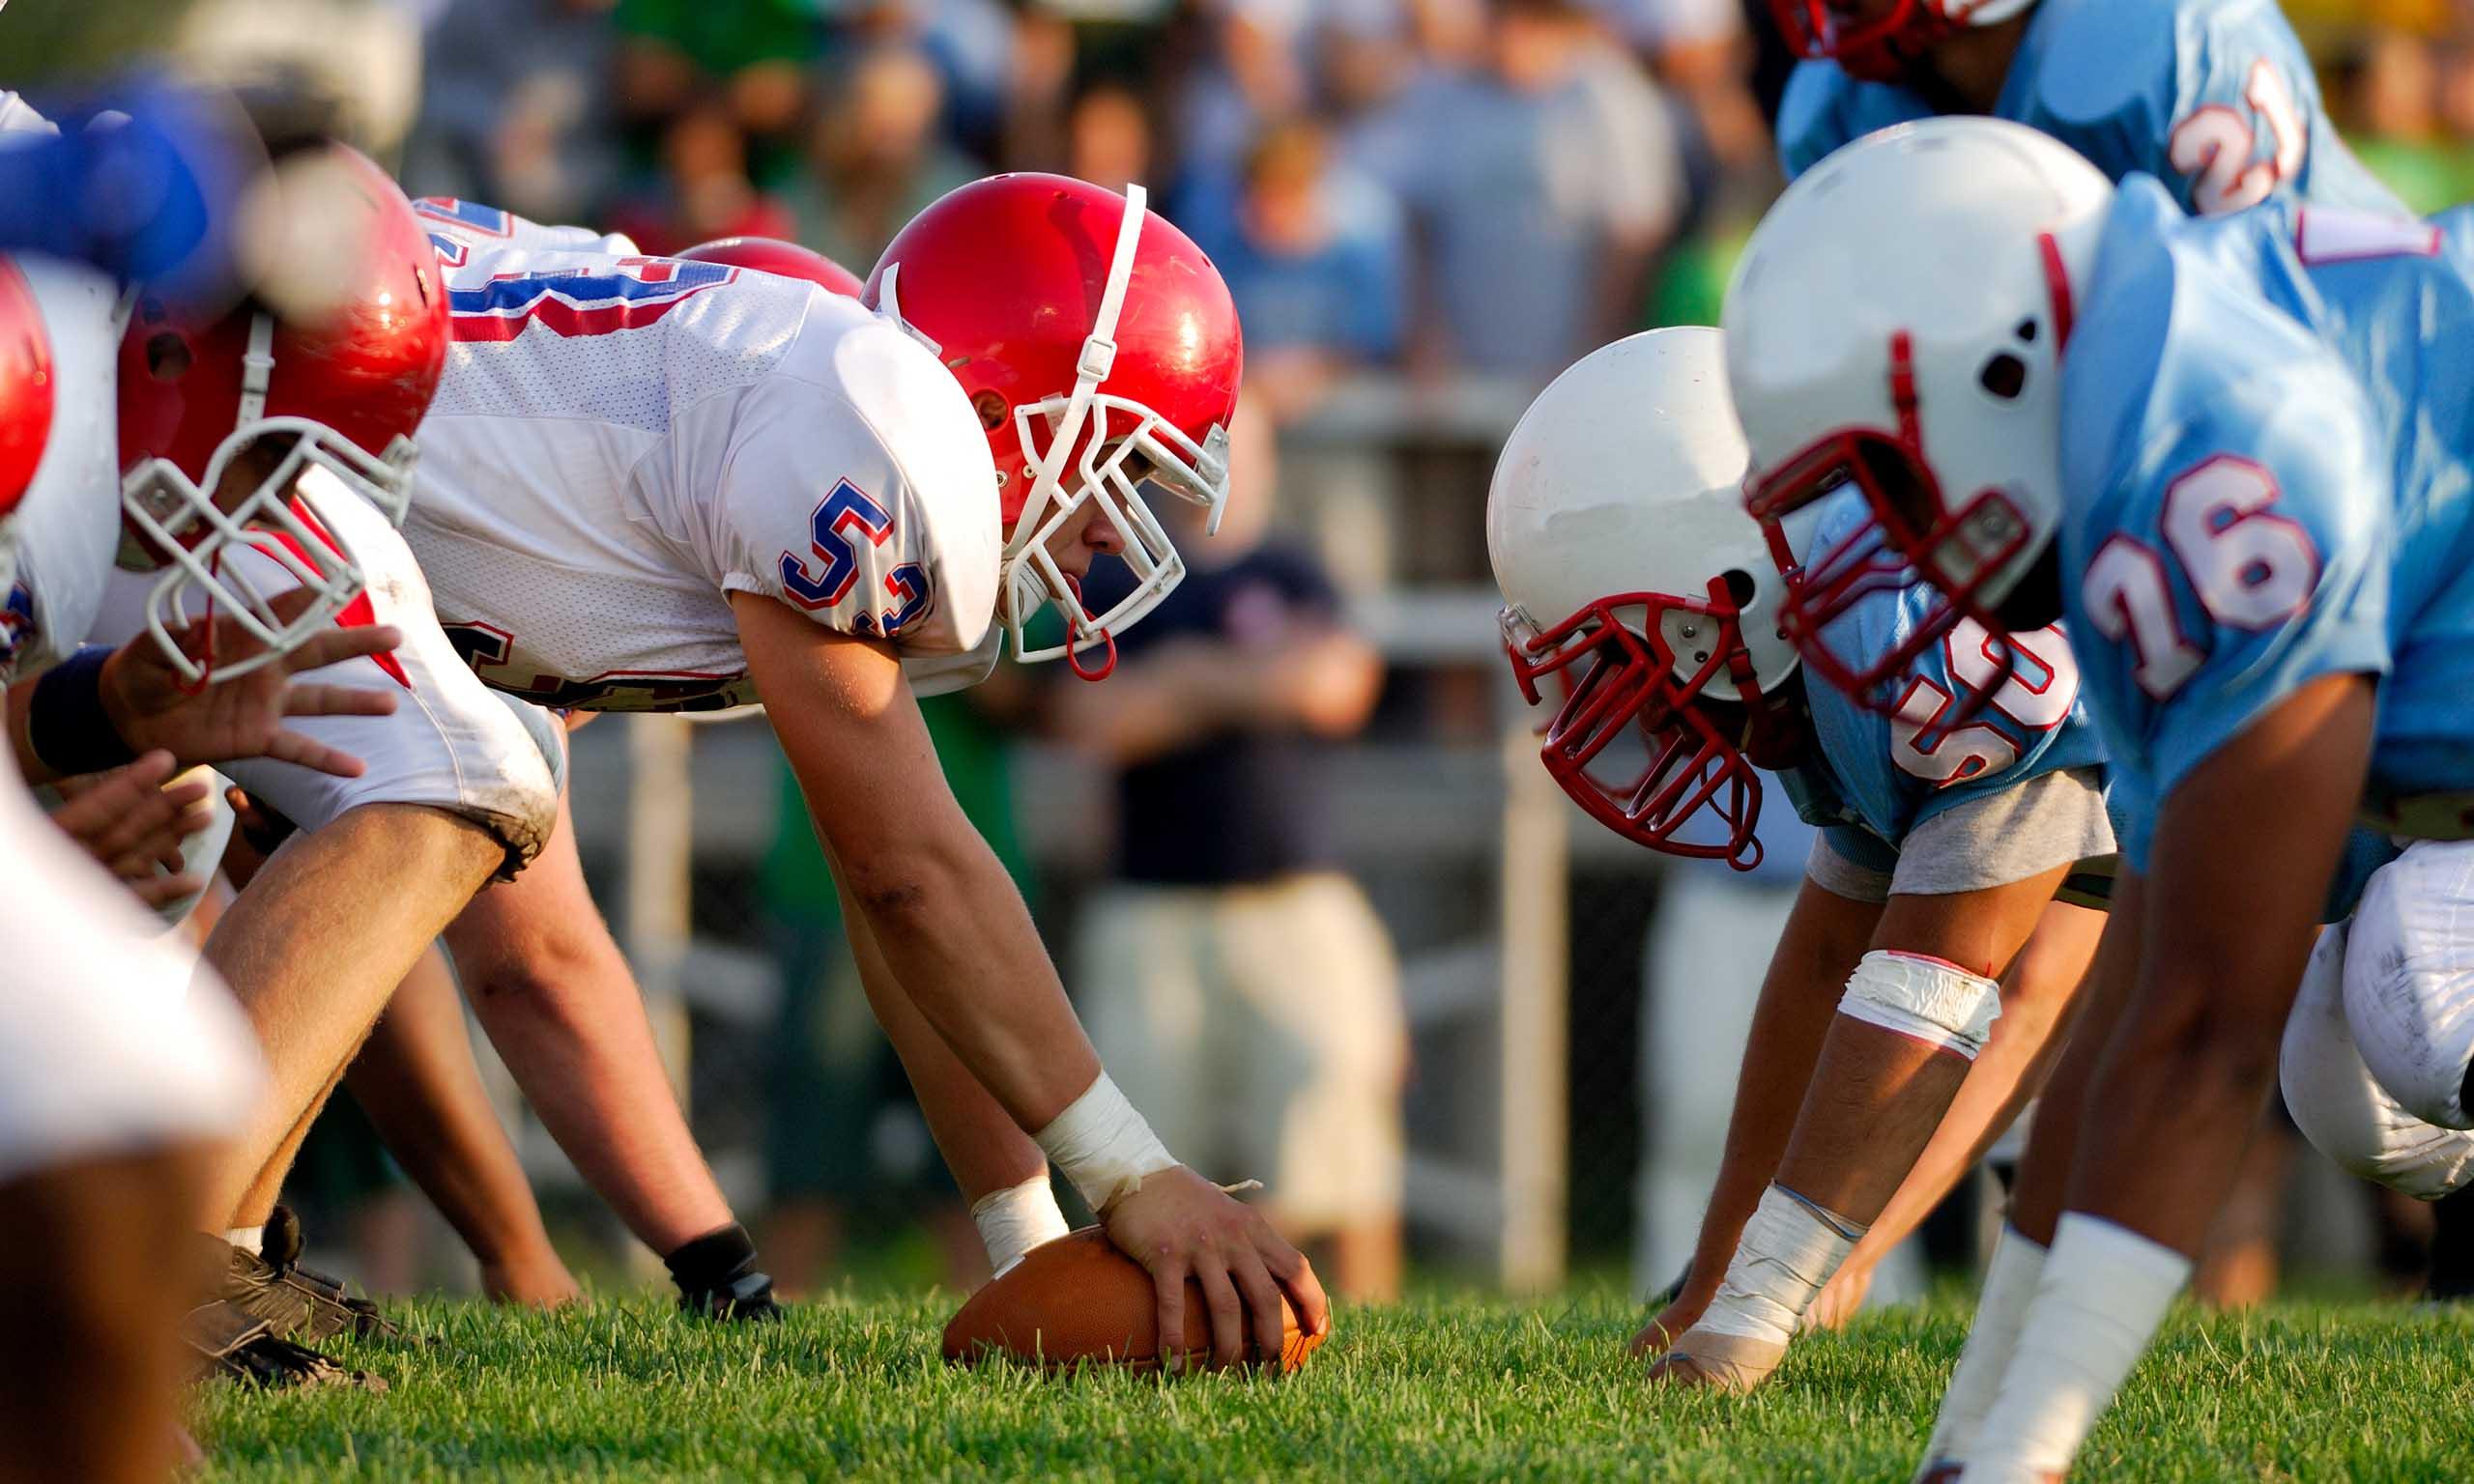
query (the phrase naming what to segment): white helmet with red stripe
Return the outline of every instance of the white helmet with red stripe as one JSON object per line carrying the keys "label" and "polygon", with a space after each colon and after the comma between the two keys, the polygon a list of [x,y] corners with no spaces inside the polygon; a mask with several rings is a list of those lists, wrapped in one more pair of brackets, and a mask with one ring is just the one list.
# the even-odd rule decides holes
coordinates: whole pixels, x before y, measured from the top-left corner
{"label": "white helmet with red stripe", "polygon": [[1745,449],[1728,402],[1717,330],[1675,327],[1633,335],[1601,348],[1566,370],[1536,399],[1507,442],[1495,469],[1485,514],[1489,557],[1506,605],[1500,618],[1508,660],[1527,699],[1556,702],[1539,749],[1546,770],[1584,811],[1617,835],[1662,853],[1756,866],[1762,791],[1752,754],[1769,755],[1783,729],[1798,727],[1797,654],[1778,633],[1777,610],[1785,585],[1766,555],[1763,533],[1740,506]]}
{"label": "white helmet with red stripe", "polygon": [[[1784,619],[1803,657],[1832,684],[1884,710],[1895,699],[1883,693],[1962,615],[2002,632],[1990,608],[2017,586],[2054,538],[2060,520],[2059,358],[2072,326],[2074,286],[2086,280],[2114,190],[2109,180],[2070,149],[2027,127],[1982,118],[1942,118],[1875,133],[1839,151],[1800,177],[1769,211],[1748,243],[1727,296],[1724,324],[1729,386],[1749,446],[1748,508],[1769,528],[1773,557],[1791,580]],[[1827,636],[1865,596],[1920,578],[1940,590],[1927,618],[1898,643],[1873,655]],[[1847,482],[1862,490],[1871,517],[1823,550],[1792,551],[1779,522]]]}

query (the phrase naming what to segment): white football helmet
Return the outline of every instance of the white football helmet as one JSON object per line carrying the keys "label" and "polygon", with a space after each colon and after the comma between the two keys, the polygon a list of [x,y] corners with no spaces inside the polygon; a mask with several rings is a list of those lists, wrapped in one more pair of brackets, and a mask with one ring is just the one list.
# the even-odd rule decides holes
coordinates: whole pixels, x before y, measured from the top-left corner
{"label": "white football helmet", "polygon": [[[2055,537],[2060,515],[2058,369],[2074,318],[2073,286],[2086,280],[2114,187],[2069,148],[2023,126],[1983,118],[1942,118],[1882,131],[1840,149],[1793,184],[1754,232],[1729,288],[1724,314],[1728,380],[1753,461],[1746,498],[1790,580],[1785,627],[1807,660],[1829,681],[1866,703],[1887,709],[1899,677],[1963,615],[2003,634],[1990,608],[2018,585]],[[1921,580],[1939,590],[1925,620],[1861,669],[1846,663],[1824,636],[1868,594]],[[1798,563],[1778,529],[1779,519],[1851,481],[1863,493],[1871,518]],[[2006,680],[2016,653],[2004,653],[1994,687]]]}
{"label": "white football helmet", "polygon": [[1597,350],[1558,376],[1524,414],[1499,457],[1486,507],[1489,557],[1506,604],[1501,620],[1509,659],[1525,697],[1537,705],[1542,677],[1560,677],[1565,694],[1540,746],[1545,767],[1587,813],[1617,834],[1663,853],[1725,860],[1742,870],[1757,864],[1760,784],[1744,747],[1762,745],[1782,720],[1773,694],[1798,663],[1778,623],[1785,585],[1766,549],[1764,531],[1740,507],[1746,454],[1728,397],[1718,331],[1690,327],[1640,333]]}

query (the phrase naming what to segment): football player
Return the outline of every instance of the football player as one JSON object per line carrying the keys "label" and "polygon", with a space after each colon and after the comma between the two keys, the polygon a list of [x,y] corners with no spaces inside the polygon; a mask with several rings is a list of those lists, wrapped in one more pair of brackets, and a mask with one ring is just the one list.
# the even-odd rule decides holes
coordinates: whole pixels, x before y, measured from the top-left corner
{"label": "football player", "polygon": [[[1664,853],[1749,866],[1759,857],[1760,766],[1779,770],[1798,812],[1824,828],[1754,1014],[1724,1159],[1686,1281],[1635,1345],[1666,1350],[1654,1374],[1672,1382],[1748,1390],[1774,1370],[1806,1309],[1859,1241],[1878,1253],[1912,1230],[2025,1101],[2094,944],[2102,914],[2056,898],[2080,863],[2111,864],[2097,741],[2079,702],[2077,671],[2057,630],[2026,640],[2037,659],[1970,723],[1952,723],[1955,700],[1989,666],[1981,636],[1960,628],[1905,669],[1906,702],[1894,718],[1871,714],[1829,686],[1808,686],[1779,626],[1784,582],[1740,497],[1746,455],[1727,396],[1718,331],[1683,328],[1636,335],[1593,353],[1561,375],[1530,408],[1501,454],[1488,504],[1488,546],[1503,596],[1506,645],[1525,695],[1558,703],[1540,753],[1549,771],[1583,809],[1615,833]],[[1927,594],[1886,585],[1871,594],[1856,647],[1877,652],[1912,623]],[[1862,513],[1853,502],[1817,514],[1825,542]]]}
{"label": "football player", "polygon": [[[1823,163],[1785,194],[1748,244],[1726,312],[1729,382],[1752,450],[1751,509],[1775,526],[1851,483],[1867,513],[1836,545],[1809,553],[1790,589],[1788,624],[1810,653],[1846,622],[1872,571],[1909,570],[1933,590],[1913,642],[1972,624],[1992,635],[1996,676],[2028,661],[2007,640],[2065,615],[2109,758],[2125,868],[2089,996],[2091,1035],[2065,1059],[2023,1166],[2013,1225],[2053,1238],[2014,1343],[1979,1319],[1927,1461],[1977,1480],[2058,1477],[2182,1285],[2279,1065],[2280,1040],[2357,813],[2406,845],[2363,890],[2335,989],[2316,987],[2318,1024],[2334,992],[2354,1048],[2304,1042],[2330,1066],[2352,1060],[2353,1118],[2297,1117],[2323,1138],[2344,1127],[2381,1145],[2353,1162],[2427,1196],[2464,1179],[2465,1085],[2474,1034],[2463,914],[2473,756],[2461,706],[2474,671],[2474,592],[2456,555],[2467,529],[2474,222],[2454,213],[2430,222],[2278,201],[2227,219],[2193,221],[2162,182],[2135,175],[2119,186],[2046,136],[2003,122],[1942,120],[1874,135]],[[2298,1104],[2345,1081],[2305,1069],[2287,1088]],[[1883,699],[1894,674],[1877,664],[1846,677],[1856,693]]]}
{"label": "football player", "polygon": [[1771,0],[1789,44],[1810,59],[1792,73],[1775,124],[1782,166],[1793,179],[1849,141],[1873,130],[1940,114],[1985,114],[2028,124],[2070,145],[2113,178],[2137,170],[2156,177],[2193,214],[2229,213],[2283,194],[2368,210],[2398,211],[2396,200],[2350,155],[2327,116],[2311,63],[2277,5],[2258,0]]}
{"label": "football player", "polygon": [[[406,972],[442,929],[510,1068],[583,1171],[669,1263],[689,1307],[753,1316],[773,1313],[768,1284],[704,1163],[669,1091],[639,999],[588,1006],[515,1004],[531,986],[499,980],[462,929],[490,916],[489,879],[510,876],[545,848],[558,852],[564,729],[549,712],[484,688],[437,626],[420,575],[393,527],[410,497],[415,432],[446,354],[446,298],[434,246],[394,183],[352,152],[326,146],[286,157],[277,178],[342,177],[358,209],[340,220],[277,209],[274,260],[319,265],[307,287],[345,308],[297,325],[250,308],[216,319],[144,300],[125,336],[119,385],[124,500],[133,545],[167,561],[161,576],[121,574],[105,592],[98,634],[167,638],[167,617],[196,607],[272,609],[349,634],[384,619],[404,642],[333,676],[404,699],[394,724],[366,738],[368,767],[337,776],[278,754],[226,769],[271,813],[300,828],[221,917],[206,948],[264,1034],[276,1090],[217,1177],[215,1227],[232,1238],[233,1298],[288,1333],[370,1328],[375,1312],[259,1243],[294,1148]],[[209,697],[248,683],[226,658],[167,642],[158,645]],[[570,1069],[613,1057],[635,1080],[574,1093]],[[492,1011],[515,1008],[519,1034]]]}
{"label": "football player", "polygon": [[[1136,485],[1216,506],[1224,487],[1223,424],[1236,394],[1240,354],[1235,317],[1218,274],[1182,235],[1125,197],[1056,177],[1012,176],[964,188],[915,218],[880,262],[863,307],[813,284],[720,263],[652,259],[463,202],[423,206],[446,271],[454,342],[439,400],[421,430],[422,491],[405,529],[437,613],[478,674],[513,698],[573,709],[714,709],[761,699],[803,785],[841,883],[862,975],[1000,1265],[1064,1225],[1047,1183],[1050,1156],[1156,1276],[1164,1325],[1178,1326],[1190,1274],[1211,1301],[1218,1357],[1237,1356],[1245,1313],[1275,1337],[1283,1289],[1318,1329],[1326,1309],[1309,1269],[1260,1218],[1172,1159],[1095,1063],[1016,892],[945,789],[910,697],[978,679],[1046,607],[1060,613],[1062,640],[1028,650],[1104,674],[1112,634],[1155,604],[1184,570]],[[519,940],[527,926],[592,917],[571,848],[555,842],[521,877],[483,896],[483,935],[532,994],[475,996],[494,1037],[574,1042],[583,1016],[607,1005],[568,986],[625,985],[624,964],[548,984]],[[668,1096],[638,1015],[582,1030],[642,1038],[645,1086],[623,1084],[574,1057],[568,1103]],[[1132,595],[1095,615],[1078,601],[1079,577],[1101,553],[1122,556],[1137,576]]]}

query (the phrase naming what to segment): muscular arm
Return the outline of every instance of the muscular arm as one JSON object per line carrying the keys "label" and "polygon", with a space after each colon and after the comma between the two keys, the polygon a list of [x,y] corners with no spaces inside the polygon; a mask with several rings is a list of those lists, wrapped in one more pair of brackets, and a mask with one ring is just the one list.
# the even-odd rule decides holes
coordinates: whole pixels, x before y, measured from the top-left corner
{"label": "muscular arm", "polygon": [[827,633],[782,602],[736,592],[733,599],[750,669],[851,908],[854,946],[865,933],[894,984],[1021,1129],[1042,1129],[1089,1087],[1101,1071],[1013,881],[955,802],[894,652],[879,642]]}
{"label": "muscular arm", "polygon": [[[1860,1280],[1925,1219],[1978,1162],[2042,1087],[2067,1040],[2066,1030],[2106,916],[2099,911],[2054,901],[2002,980],[2001,1012],[1985,1049],[1974,1062],[1926,1147],[1841,1271]],[[1834,1324],[1847,1318],[1827,1294],[1813,1311],[1822,1323]]]}
{"label": "muscular arm", "polygon": [[[1678,1307],[1688,1304],[1695,1317],[1714,1293],[1746,1223],[1785,1152],[1846,980],[1870,940],[1884,908],[1839,896],[1807,879],[1803,883],[1761,989],[1742,1060],[1719,1176],[1711,1197],[1691,1261],[1690,1277]],[[1691,1320],[1673,1314],[1660,1316],[1678,1332]]]}
{"label": "muscular arm", "polygon": [[[1868,948],[1937,957],[1982,975],[2005,968],[2039,920],[2064,867],[2032,877],[1977,891],[1943,895],[1896,894],[1879,910],[1846,901],[1808,882],[1765,987],[1730,1131],[1726,1168],[1705,1221],[1688,1286],[1652,1327],[1672,1334],[1695,1322],[1715,1293],[1746,1222],[1773,1179],[1820,1206],[1869,1225],[1877,1219],[1928,1143],[1972,1067],[1911,1038],[1839,1016],[1838,1008],[1849,975]],[[1840,902],[1827,955],[1810,953],[1798,943],[1798,929],[1816,899]]]}
{"label": "muscular arm", "polygon": [[[1046,1172],[1046,1156],[964,1066],[917,1008],[886,962],[871,929],[846,889],[841,892],[845,927],[865,992],[913,1088],[931,1132],[967,1204]],[[838,884],[844,872],[838,861],[832,868]]]}

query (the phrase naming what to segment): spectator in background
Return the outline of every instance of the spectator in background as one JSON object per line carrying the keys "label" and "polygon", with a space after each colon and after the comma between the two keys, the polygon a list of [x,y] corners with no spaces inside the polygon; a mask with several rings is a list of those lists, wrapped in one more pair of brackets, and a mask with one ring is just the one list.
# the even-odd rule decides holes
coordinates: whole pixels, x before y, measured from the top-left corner
{"label": "spectator in background", "polygon": [[1077,92],[1066,117],[1064,173],[1120,192],[1130,184],[1147,184],[1153,156],[1153,135],[1148,112],[1139,95],[1124,83],[1104,80],[1086,84]]}
{"label": "spectator in background", "polygon": [[1378,185],[1333,170],[1326,136],[1316,125],[1297,121],[1274,126],[1256,141],[1244,166],[1243,185],[1232,209],[1214,214],[1205,205],[1180,217],[1228,281],[1246,337],[1248,391],[1279,423],[1303,413],[1338,372],[1395,360],[1401,348],[1407,281],[1406,252],[1395,206]]}
{"label": "spectator in background", "polygon": [[620,37],[616,79],[620,116],[658,137],[681,115],[712,106],[746,138],[769,144],[791,139],[806,111],[808,68],[820,53],[823,36],[813,0],[617,0],[616,25]]}
{"label": "spectator in background", "polygon": [[904,43],[887,43],[866,48],[837,70],[824,86],[807,171],[785,194],[797,222],[796,239],[865,277],[890,239],[910,217],[949,190],[974,179],[982,172],[937,134],[944,98],[942,80],[925,54]]}
{"label": "spectator in background", "polygon": [[648,255],[672,254],[713,239],[735,236],[791,237],[796,225],[787,206],[759,188],[750,176],[746,138],[728,109],[717,100],[693,104],[669,122],[662,134],[659,172],[642,186],[612,201],[604,214],[608,229],[628,235]]}
{"label": "spectator in background", "polygon": [[1354,157],[1402,200],[1420,248],[1413,364],[1427,370],[1454,367],[1541,384],[1587,351],[1638,327],[1650,266],[1681,209],[1683,186],[1673,121],[1655,88],[1582,0],[1493,0],[1483,71],[1467,73],[1432,71],[1355,131]]}
{"label": "spectator in background", "polygon": [[[1329,746],[1365,726],[1381,682],[1380,659],[1340,618],[1332,586],[1310,556],[1264,539],[1277,474],[1269,420],[1249,404],[1231,427],[1233,490],[1219,536],[1179,542],[1194,570],[1122,645],[1120,664],[1105,687],[1061,678],[1051,694],[1057,730],[1116,770],[1117,880],[1095,894],[1081,917],[1072,985],[1097,1051],[1165,1140],[1201,1169],[1266,1180],[1276,1221],[1307,1248],[1335,1292],[1363,1299],[1395,1296],[1400,1276],[1401,1091],[1407,1042],[1392,946],[1356,882],[1331,869],[1324,773]],[[1124,595],[1123,568],[1109,562],[1088,579],[1089,603],[1104,608]],[[1164,518],[1198,526],[1184,504],[1165,500]]]}
{"label": "spectator in background", "polygon": [[420,118],[409,148],[404,179],[417,193],[477,199],[543,222],[580,222],[608,187],[616,160],[609,143],[608,79],[613,58],[610,0],[452,0],[429,29]]}

